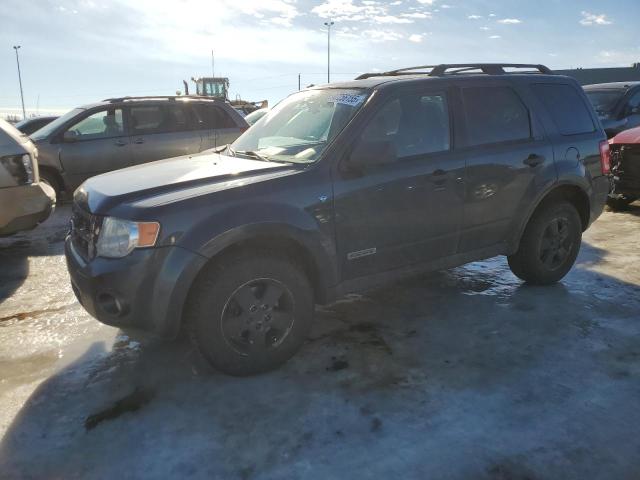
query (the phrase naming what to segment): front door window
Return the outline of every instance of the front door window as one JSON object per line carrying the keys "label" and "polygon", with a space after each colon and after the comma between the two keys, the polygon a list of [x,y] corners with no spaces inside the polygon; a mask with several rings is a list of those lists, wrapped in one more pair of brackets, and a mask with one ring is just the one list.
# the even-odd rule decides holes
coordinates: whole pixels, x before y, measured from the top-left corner
{"label": "front door window", "polygon": [[124,132],[122,108],[113,108],[94,113],[69,128],[65,136],[69,134],[79,141],[85,140],[102,139],[122,136]]}

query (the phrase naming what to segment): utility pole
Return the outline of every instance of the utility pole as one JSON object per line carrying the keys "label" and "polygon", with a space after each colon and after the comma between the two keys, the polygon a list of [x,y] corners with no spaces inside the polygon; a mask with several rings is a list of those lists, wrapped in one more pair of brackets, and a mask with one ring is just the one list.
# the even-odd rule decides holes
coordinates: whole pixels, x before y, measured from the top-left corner
{"label": "utility pole", "polygon": [[299,72],[298,77],[298,91],[302,90],[301,89],[301,75]]}
{"label": "utility pole", "polygon": [[330,20],[328,22],[324,22],[324,25],[327,26],[327,83],[330,83],[330,38],[331,28],[334,24],[334,22]]}
{"label": "utility pole", "polygon": [[211,52],[212,62],[212,77],[215,77],[215,70],[214,68],[215,64],[214,55],[214,51],[212,48]]}
{"label": "utility pole", "polygon": [[18,71],[21,99],[23,115],[23,120],[26,119],[26,113],[24,104],[23,89],[21,80],[21,76],[19,60],[18,49],[22,47],[19,45],[17,46],[13,46],[14,49],[16,54],[17,67]]}

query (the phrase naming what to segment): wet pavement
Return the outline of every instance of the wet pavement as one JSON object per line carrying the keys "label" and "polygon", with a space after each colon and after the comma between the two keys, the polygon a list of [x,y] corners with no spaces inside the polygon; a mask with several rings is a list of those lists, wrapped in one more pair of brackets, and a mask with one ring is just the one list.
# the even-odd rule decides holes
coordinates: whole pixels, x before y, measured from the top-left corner
{"label": "wet pavement", "polygon": [[32,232],[0,241],[0,478],[328,478],[570,479],[639,478],[640,458],[640,205],[625,213],[607,213],[586,233],[578,264],[562,283],[549,287],[526,287],[511,274],[503,257],[417,278],[318,309],[313,334],[300,353],[280,370],[252,378],[232,378],[209,370],[184,340],[166,343],[142,336],[133,337],[94,320],[77,304],[69,285],[62,249],[69,207],[59,208],[52,219]]}

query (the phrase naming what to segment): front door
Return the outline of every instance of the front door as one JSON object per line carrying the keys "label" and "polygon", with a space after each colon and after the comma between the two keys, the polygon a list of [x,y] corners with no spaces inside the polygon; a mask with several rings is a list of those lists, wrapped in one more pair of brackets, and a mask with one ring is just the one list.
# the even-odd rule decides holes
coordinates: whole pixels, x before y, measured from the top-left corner
{"label": "front door", "polygon": [[456,156],[452,149],[448,94],[440,91],[415,91],[402,94],[385,102],[368,122],[357,141],[387,146],[395,151],[395,161],[381,165],[364,165],[360,171],[355,173],[348,166],[348,160],[342,163],[334,180],[334,202],[339,263],[343,280],[429,261],[454,254],[457,248],[458,234],[462,213],[462,195],[464,160]]}
{"label": "front door", "polygon": [[182,102],[171,101],[163,104],[134,104],[129,107],[130,114],[129,119],[133,164],[140,164],[162,159],[197,153],[201,151],[202,137],[189,106]]}
{"label": "front door", "polygon": [[59,154],[64,171],[65,181],[71,192],[89,177],[102,173],[131,166],[131,148],[124,124],[124,117],[122,108],[111,107],[89,112],[82,118],[63,132],[59,144]]}

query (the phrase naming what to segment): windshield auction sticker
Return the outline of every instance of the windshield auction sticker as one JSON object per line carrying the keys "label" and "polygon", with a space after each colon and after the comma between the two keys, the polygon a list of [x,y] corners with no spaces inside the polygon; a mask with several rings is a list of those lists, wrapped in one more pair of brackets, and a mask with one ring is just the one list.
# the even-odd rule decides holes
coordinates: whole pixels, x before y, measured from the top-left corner
{"label": "windshield auction sticker", "polygon": [[336,96],[328,100],[331,102],[335,102],[337,104],[342,104],[354,107],[359,105],[364,99],[366,95],[351,94],[343,93]]}

